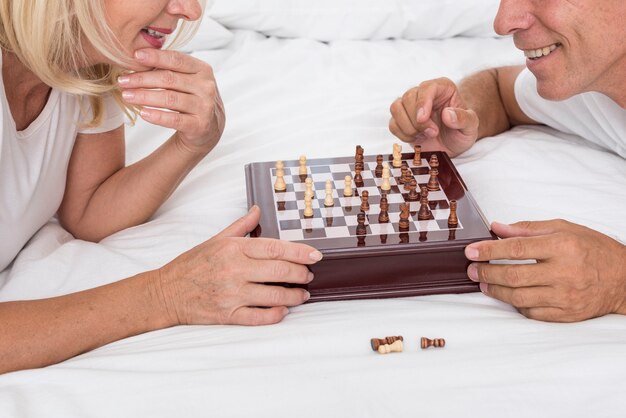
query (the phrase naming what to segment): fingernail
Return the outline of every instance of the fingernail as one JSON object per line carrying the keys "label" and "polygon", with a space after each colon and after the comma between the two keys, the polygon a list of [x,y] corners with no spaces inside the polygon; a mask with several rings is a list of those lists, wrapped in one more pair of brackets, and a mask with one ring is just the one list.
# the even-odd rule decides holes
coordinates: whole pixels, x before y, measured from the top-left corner
{"label": "fingernail", "polygon": [[145,51],[141,50],[137,50],[136,52],[135,50],[135,58],[138,60],[145,60],[148,56],[148,55]]}
{"label": "fingernail", "polygon": [[466,258],[468,258],[470,260],[478,260],[479,256],[479,250],[473,247],[469,246],[467,248],[466,246],[465,252]]}
{"label": "fingernail", "polygon": [[471,263],[473,264],[470,264],[467,270],[468,277],[473,281],[477,282],[478,280],[478,273],[477,266],[475,263]]}
{"label": "fingernail", "polygon": [[258,205],[253,205],[253,206],[249,208],[248,213],[249,214],[253,212],[257,206]]}
{"label": "fingernail", "polygon": [[316,262],[321,260],[323,257],[322,253],[319,251],[315,250],[309,254],[310,259],[311,259]]}
{"label": "fingernail", "polygon": [[129,83],[130,81],[130,77],[126,76],[121,76],[116,80],[118,80],[118,84],[123,85],[125,85]]}
{"label": "fingernail", "polygon": [[418,120],[423,118],[425,114],[425,110],[423,108],[419,108],[417,114],[417,118]]}
{"label": "fingernail", "polygon": [[458,120],[457,116],[455,111],[451,109],[447,109],[447,111],[450,117],[451,121],[451,122],[456,124]]}
{"label": "fingernail", "polygon": [[131,91],[123,91],[122,93],[122,97],[126,100],[131,100],[135,97],[135,93]]}
{"label": "fingernail", "polygon": [[436,132],[435,130],[431,128],[427,128],[424,132],[426,136],[431,137],[432,137],[436,136]]}
{"label": "fingernail", "polygon": [[486,283],[480,283],[479,287],[480,287],[481,292],[485,294],[486,295],[488,295],[488,284]]}
{"label": "fingernail", "polygon": [[310,299],[310,293],[307,291],[305,291],[305,293],[304,300],[306,301]]}
{"label": "fingernail", "polygon": [[140,112],[141,117],[143,117],[145,118],[150,116],[151,114],[148,110],[144,109],[141,109]]}
{"label": "fingernail", "polygon": [[307,279],[307,283],[310,283],[314,278],[314,274],[311,272],[309,272],[308,275]]}

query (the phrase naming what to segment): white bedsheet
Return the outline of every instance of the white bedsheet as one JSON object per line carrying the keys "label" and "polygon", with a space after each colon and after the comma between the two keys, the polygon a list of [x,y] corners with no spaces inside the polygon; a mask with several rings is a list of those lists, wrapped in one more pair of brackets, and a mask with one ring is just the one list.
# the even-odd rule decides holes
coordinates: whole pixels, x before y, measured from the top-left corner
{"label": "white bedsheet", "polygon": [[[626,415],[626,317],[614,315],[574,324],[550,324],[526,319],[509,306],[476,293],[391,299],[314,303],[294,308],[281,324],[262,327],[212,326],[175,327],[121,340],[52,367],[0,375],[0,417],[322,417],[530,417],[617,417]],[[77,241],[52,221],[34,237],[9,270],[0,273],[0,301],[47,297],[89,288],[161,266],[181,252],[210,237],[247,211],[243,164],[256,161],[353,155],[356,143],[363,146],[367,154],[389,153],[395,140],[387,129],[391,101],[421,80],[443,75],[456,79],[487,66],[522,62],[521,53],[515,50],[510,39],[479,39],[457,38],[435,41],[342,41],[323,43],[310,40],[269,38],[250,31],[235,31],[234,41],[225,49],[199,52],[195,55],[213,64],[227,111],[227,128],[219,145],[189,176],[149,223],[121,232],[97,244]],[[484,139],[454,162],[489,220],[508,222],[559,217],[585,224],[626,242],[626,161],[608,152],[591,148],[583,140],[540,127],[520,127],[497,137]],[[128,132],[128,160],[134,162],[158,146],[171,133],[140,122]],[[403,334],[406,352],[383,356],[371,352],[369,338]],[[419,350],[419,337],[446,337],[447,344],[443,350]]]}

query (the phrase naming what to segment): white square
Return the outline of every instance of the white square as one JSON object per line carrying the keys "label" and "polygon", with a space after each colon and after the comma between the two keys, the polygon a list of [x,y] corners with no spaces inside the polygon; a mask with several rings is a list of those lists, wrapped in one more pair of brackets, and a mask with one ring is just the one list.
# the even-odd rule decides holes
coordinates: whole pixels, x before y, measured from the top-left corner
{"label": "white square", "polygon": [[389,234],[395,233],[393,226],[391,223],[383,223],[379,224],[370,224],[370,228],[372,232],[372,234],[376,235]]}
{"label": "white square", "polygon": [[280,192],[278,193],[274,193],[274,198],[275,202],[283,201],[285,202],[290,201],[294,201],[296,200],[296,196],[295,192]]}
{"label": "white square", "polygon": [[351,173],[351,170],[349,164],[345,163],[343,164],[332,164],[329,166],[332,173],[340,173],[344,172],[347,173]]}
{"label": "white square", "polygon": [[416,227],[417,227],[419,231],[433,231],[440,230],[439,226],[437,222],[433,220],[427,220],[425,221],[417,221],[416,223]]}
{"label": "white square", "polygon": [[333,206],[335,207],[324,207],[320,209],[322,218],[328,218],[343,217],[343,210],[341,207],[337,207]]}
{"label": "white square", "polygon": [[311,175],[312,180],[315,182],[325,182],[328,180],[333,180],[332,173],[327,172],[325,173],[315,173]]}
{"label": "white square", "polygon": [[360,207],[361,203],[361,199],[358,197],[353,196],[349,197],[339,197],[340,202],[342,207],[354,207],[356,206]]}
{"label": "white square", "polygon": [[[297,203],[297,207],[302,210],[305,208],[305,204],[304,200],[298,200]],[[315,199],[313,200],[312,201],[312,208],[315,209],[320,208],[319,201]]]}
{"label": "white square", "polygon": [[317,218],[305,218],[301,220],[302,229],[319,229],[324,228],[324,223],[323,219]]}
{"label": "white square", "polygon": [[300,218],[300,212],[297,210],[287,210],[283,211],[277,211],[277,218],[280,223],[280,221],[291,220],[295,220]]}
{"label": "white square", "polygon": [[284,230],[279,231],[279,233],[280,239],[290,241],[297,241],[302,240],[304,239],[303,232],[304,231],[300,230],[295,229],[293,230]]}
{"label": "white square", "polygon": [[450,211],[449,209],[435,209],[437,210],[432,210],[433,217],[437,220],[446,219],[449,217]]}
{"label": "white square", "polygon": [[393,194],[388,194],[387,197],[388,203],[404,203],[405,201],[402,195],[397,193],[391,193]]}
{"label": "white square", "polygon": [[339,226],[335,227],[326,227],[325,230],[326,234],[328,238],[338,238],[347,237],[350,235],[349,230],[347,226]]}

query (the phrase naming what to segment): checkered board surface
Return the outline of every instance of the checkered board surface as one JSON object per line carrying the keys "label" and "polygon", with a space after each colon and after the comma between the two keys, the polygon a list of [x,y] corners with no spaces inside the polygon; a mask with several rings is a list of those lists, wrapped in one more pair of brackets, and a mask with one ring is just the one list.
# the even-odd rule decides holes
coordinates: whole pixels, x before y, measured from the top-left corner
{"label": "checkered board surface", "polygon": [[[356,236],[357,214],[361,212],[361,192],[368,190],[370,209],[365,212],[367,235],[387,235],[448,230],[449,200],[444,190],[429,191],[428,198],[432,216],[430,220],[418,220],[417,213],[420,207],[420,201],[408,201],[408,192],[398,180],[401,175],[401,168],[393,168],[389,160],[391,190],[386,192],[389,205],[389,223],[379,223],[381,189],[382,179],[375,176],[376,161],[364,161],[363,184],[357,187],[352,181],[353,197],[343,197],[346,175],[354,177],[354,163],[343,163],[319,165],[312,159],[307,165],[308,175],[313,181],[314,198],[312,204],[314,215],[309,219],[304,217],[305,176],[299,175],[299,166],[285,167],[284,179],[288,189],[283,192],[273,192],[275,214],[278,227],[279,238],[291,241],[305,241],[311,239],[329,239]],[[428,184],[430,167],[427,160],[423,158],[421,166],[415,166],[412,159],[405,159],[418,184],[417,190]],[[409,230],[400,231],[398,226],[401,203],[408,203],[410,207]],[[324,201],[326,196],[325,187],[327,180],[331,180],[333,187],[334,207],[324,207]],[[272,186],[276,180],[276,169],[272,167],[267,174],[271,179]],[[463,229],[462,218],[455,230]]]}

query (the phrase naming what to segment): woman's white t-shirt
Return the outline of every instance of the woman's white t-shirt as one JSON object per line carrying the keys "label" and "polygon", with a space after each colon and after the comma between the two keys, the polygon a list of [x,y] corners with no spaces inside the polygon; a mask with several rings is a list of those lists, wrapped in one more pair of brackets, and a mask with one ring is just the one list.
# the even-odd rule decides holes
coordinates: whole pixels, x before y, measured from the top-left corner
{"label": "woman's white t-shirt", "polygon": [[2,76],[0,71],[0,245],[0,271],[7,267],[30,238],[57,212],[64,194],[68,164],[76,137],[78,133],[92,134],[110,131],[124,124],[124,114],[110,96],[105,101],[105,121],[99,128],[81,129],[85,118],[92,115],[88,100],[83,100],[88,110],[81,112],[81,105],[79,97],[53,89],[41,114],[25,130],[17,131],[6,97]]}
{"label": "woman's white t-shirt", "polygon": [[575,134],[585,139],[626,158],[626,110],[606,95],[595,92],[582,93],[562,101],[552,101],[542,98],[537,91],[537,81],[535,77],[528,69],[524,69],[517,78],[515,85],[515,95],[520,108],[526,115],[534,120],[563,132]]}

